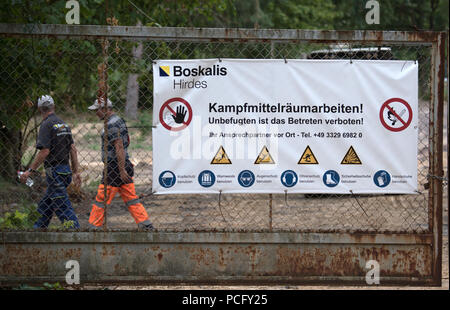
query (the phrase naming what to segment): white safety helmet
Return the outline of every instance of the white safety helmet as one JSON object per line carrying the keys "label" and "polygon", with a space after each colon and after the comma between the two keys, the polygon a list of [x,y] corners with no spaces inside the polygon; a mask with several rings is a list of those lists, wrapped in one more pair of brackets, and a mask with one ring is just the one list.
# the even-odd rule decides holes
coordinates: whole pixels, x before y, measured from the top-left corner
{"label": "white safety helmet", "polygon": [[[104,107],[104,102],[103,98],[100,98],[100,103],[99,105],[99,100],[97,99],[93,102],[95,103],[87,108],[90,110],[96,110],[100,108],[100,107]],[[111,107],[113,106],[112,102],[111,102],[108,97],[107,102],[107,107]]]}
{"label": "white safety helmet", "polygon": [[54,106],[54,102],[53,98],[49,95],[44,95],[40,97],[39,97],[37,102],[38,108],[43,107],[49,107]]}

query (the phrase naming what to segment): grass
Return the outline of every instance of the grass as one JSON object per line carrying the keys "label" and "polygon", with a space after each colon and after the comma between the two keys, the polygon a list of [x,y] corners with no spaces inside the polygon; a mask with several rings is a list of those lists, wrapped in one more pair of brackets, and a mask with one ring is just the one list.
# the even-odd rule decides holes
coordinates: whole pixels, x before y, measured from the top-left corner
{"label": "grass", "polygon": [[152,151],[152,147],[151,145],[147,145],[140,143],[133,143],[135,144],[131,144],[129,148],[131,150],[137,150]]}
{"label": "grass", "polygon": [[146,136],[150,134],[152,129],[152,121],[153,113],[150,109],[150,111],[141,111],[138,116],[138,119],[129,123],[129,128],[136,128],[140,130],[142,136]]}
{"label": "grass", "polygon": [[92,143],[94,144],[90,144],[89,143],[88,148],[95,151],[100,151],[101,149],[101,145],[98,143]]}
{"label": "grass", "polygon": [[93,180],[87,184],[87,186],[85,188],[86,190],[91,191],[97,190],[97,189],[100,184],[101,180],[99,179],[97,180]]}
{"label": "grass", "polygon": [[88,133],[84,135],[83,138],[86,142],[92,142],[92,140],[97,141],[95,140],[99,140],[99,134],[95,133]]}
{"label": "grass", "polygon": [[129,147],[130,150],[139,150],[152,151],[152,146],[150,142],[149,144],[149,137],[141,134],[139,137],[138,136],[134,143],[132,142]]}

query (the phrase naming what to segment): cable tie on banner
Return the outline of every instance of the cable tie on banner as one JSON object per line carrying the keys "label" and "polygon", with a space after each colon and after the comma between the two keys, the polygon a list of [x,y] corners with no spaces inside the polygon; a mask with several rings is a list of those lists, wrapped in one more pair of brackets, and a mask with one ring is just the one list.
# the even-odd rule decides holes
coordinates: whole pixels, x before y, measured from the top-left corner
{"label": "cable tie on banner", "polygon": [[359,206],[367,217],[369,218],[369,217],[364,209],[360,203],[357,198],[354,194],[352,190],[350,188],[350,192],[357,202]]}
{"label": "cable tie on banner", "polygon": [[284,58],[285,65],[286,64],[288,63],[286,58]]}
{"label": "cable tie on banner", "polygon": [[152,193],[140,195],[139,198],[141,199],[152,196],[153,195],[157,192],[155,191],[150,192]]}
{"label": "cable tie on banner", "polygon": [[285,190],[285,205],[288,207],[290,207],[287,201],[287,198],[288,190]]}
{"label": "cable tie on banner", "polygon": [[405,61],[401,69],[401,73],[403,71],[404,67],[405,66],[407,61]]}
{"label": "cable tie on banner", "polygon": [[218,58],[219,62],[222,62],[221,58]]}

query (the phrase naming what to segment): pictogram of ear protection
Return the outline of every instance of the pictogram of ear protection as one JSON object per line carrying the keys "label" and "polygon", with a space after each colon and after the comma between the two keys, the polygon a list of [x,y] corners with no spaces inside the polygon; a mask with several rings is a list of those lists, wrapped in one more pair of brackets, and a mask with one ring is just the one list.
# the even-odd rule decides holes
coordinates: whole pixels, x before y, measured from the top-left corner
{"label": "pictogram of ear protection", "polygon": [[[285,184],[290,185],[296,183],[297,179],[294,173],[293,173],[289,171],[290,172],[288,172],[284,174],[282,179]],[[289,183],[287,180],[286,175],[288,175],[288,174],[292,176],[292,181],[291,179]]]}

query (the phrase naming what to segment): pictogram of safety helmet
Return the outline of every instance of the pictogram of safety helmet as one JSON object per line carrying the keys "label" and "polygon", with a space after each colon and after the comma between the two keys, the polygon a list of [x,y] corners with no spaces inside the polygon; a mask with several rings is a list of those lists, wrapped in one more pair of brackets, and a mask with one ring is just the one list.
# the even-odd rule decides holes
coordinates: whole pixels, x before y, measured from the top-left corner
{"label": "pictogram of safety helmet", "polygon": [[49,95],[44,95],[40,97],[39,96],[37,104],[39,108],[42,107],[47,107],[54,106],[54,102],[53,98]]}

